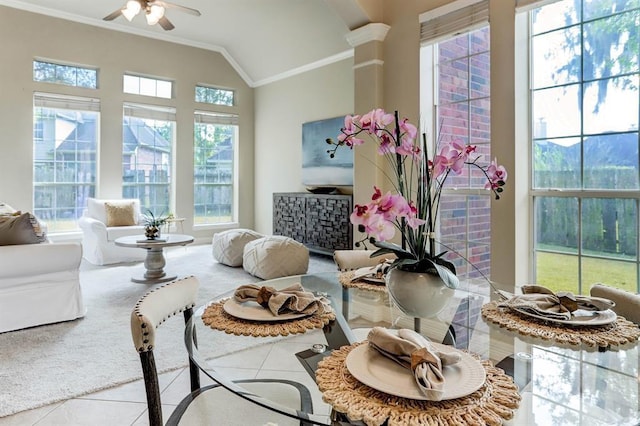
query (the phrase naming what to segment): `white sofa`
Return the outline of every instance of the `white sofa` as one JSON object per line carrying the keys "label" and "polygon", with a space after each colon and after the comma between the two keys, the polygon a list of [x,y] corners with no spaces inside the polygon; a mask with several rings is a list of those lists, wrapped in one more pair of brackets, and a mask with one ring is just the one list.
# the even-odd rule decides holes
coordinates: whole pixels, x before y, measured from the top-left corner
{"label": "white sofa", "polygon": [[[120,247],[115,245],[115,239],[124,236],[137,235],[144,236],[143,217],[140,211],[140,201],[135,199],[112,200],[89,198],[87,204],[87,208],[78,222],[83,234],[83,256],[89,262],[96,265],[104,265],[124,262],[143,261],[146,256],[146,251],[141,249]],[[137,225],[129,226],[107,226],[107,216],[105,208],[105,202],[133,202],[134,216],[137,220]]]}
{"label": "white sofa", "polygon": [[83,302],[79,278],[79,268],[82,256],[82,248],[80,243],[55,243],[45,242],[38,244],[10,245],[0,246],[0,333],[40,325],[76,319],[84,316],[86,312]]}

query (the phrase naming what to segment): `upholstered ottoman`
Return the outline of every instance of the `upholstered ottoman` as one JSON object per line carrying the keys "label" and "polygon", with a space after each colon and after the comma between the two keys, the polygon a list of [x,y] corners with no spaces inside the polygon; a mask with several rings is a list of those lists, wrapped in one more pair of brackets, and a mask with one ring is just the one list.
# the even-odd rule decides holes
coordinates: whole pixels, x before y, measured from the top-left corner
{"label": "upholstered ottoman", "polygon": [[309,257],[309,251],[304,245],[288,237],[282,236],[268,236],[248,242],[244,247],[243,262],[243,267],[246,271],[255,276],[264,279],[271,279],[286,276],[304,274],[308,271]]}
{"label": "upholstered ottoman", "polygon": [[213,235],[212,244],[212,254],[214,259],[223,264],[234,267],[242,266],[243,260],[243,256],[245,245],[249,242],[263,237],[263,235],[248,229],[234,229],[226,231],[220,232]]}

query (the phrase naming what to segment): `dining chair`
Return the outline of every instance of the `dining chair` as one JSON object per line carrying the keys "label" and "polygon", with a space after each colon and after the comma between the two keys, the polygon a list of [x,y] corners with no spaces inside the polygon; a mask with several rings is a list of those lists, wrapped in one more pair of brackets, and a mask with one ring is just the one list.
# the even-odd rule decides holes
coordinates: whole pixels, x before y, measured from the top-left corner
{"label": "dining chair", "polygon": [[613,301],[616,305],[611,309],[617,314],[634,323],[640,325],[640,295],[636,294],[600,283],[595,283],[590,290],[590,295],[594,297],[602,297]]}
{"label": "dining chair", "polygon": [[[373,257],[370,256],[375,251],[370,250],[344,249],[334,250],[333,258],[337,268],[342,273],[356,270],[361,268],[374,266],[386,260],[384,259],[395,259],[395,254],[389,254]],[[345,319],[349,320],[349,305],[351,298],[350,289],[343,286],[342,291],[342,297],[343,301],[342,308],[342,313]]]}
{"label": "dining chair", "polygon": [[373,251],[365,250],[353,250],[344,249],[340,250],[334,250],[333,257],[334,261],[339,271],[345,272],[365,267],[374,266],[386,259],[393,259],[397,256],[393,254],[388,254],[375,257],[371,257]]}
{"label": "dining chair", "polygon": [[[137,302],[131,314],[131,331],[134,345],[140,357],[147,399],[149,425],[154,426],[163,426],[163,419],[160,390],[154,354],[156,343],[156,329],[169,318],[182,312],[186,324],[193,315],[199,284],[195,277],[191,276],[167,283],[148,292]],[[193,361],[188,359],[191,392],[183,398],[170,415],[166,425],[187,424],[191,425],[212,424],[237,425],[263,425],[270,422],[279,425],[301,425],[306,423],[275,412],[244,399],[216,383],[201,387],[199,370]],[[243,383],[242,387],[261,395],[268,393],[273,401],[286,406],[297,407],[304,412],[312,412],[312,402],[309,390],[303,385],[292,381],[280,379],[247,379],[234,381]]]}

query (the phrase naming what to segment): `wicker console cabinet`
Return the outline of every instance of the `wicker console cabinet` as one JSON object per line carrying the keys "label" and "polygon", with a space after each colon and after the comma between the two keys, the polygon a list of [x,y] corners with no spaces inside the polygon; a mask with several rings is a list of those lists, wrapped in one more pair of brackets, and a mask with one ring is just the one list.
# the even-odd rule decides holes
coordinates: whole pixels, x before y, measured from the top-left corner
{"label": "wicker console cabinet", "polygon": [[326,254],[332,254],[335,249],[351,249],[353,245],[353,233],[349,217],[353,209],[351,195],[338,195],[302,193],[273,193],[273,234],[287,236],[306,245],[310,251]]}

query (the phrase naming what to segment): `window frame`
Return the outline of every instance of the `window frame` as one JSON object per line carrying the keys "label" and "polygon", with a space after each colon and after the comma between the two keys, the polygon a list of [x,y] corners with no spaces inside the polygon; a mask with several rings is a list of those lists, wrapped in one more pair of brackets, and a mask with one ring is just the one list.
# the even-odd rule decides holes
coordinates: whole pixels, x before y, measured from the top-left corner
{"label": "window frame", "polygon": [[[94,197],[98,188],[98,173],[100,146],[100,126],[101,116],[99,99],[38,92],[34,92],[33,113],[32,144],[34,152],[32,168],[32,194],[34,213],[47,222],[49,230],[52,235],[79,231],[78,220],[81,216],[86,206],[86,198]],[[39,109],[45,109],[53,112],[57,115],[66,110],[72,114],[64,114],[70,121],[78,112],[82,113],[95,114],[95,142],[94,150],[88,152],[92,165],[82,174],[92,177],[92,181],[77,182],[78,174],[76,170],[88,161],[77,161],[79,154],[76,144],[81,141],[74,139],[74,144],[76,148],[73,152],[74,161],[69,161],[64,158],[59,159],[60,154],[64,155],[64,151],[60,153],[56,149],[64,143],[66,139],[57,144],[57,139],[53,139],[56,145],[54,149],[55,157],[49,161],[36,159],[36,152],[38,151],[36,139],[44,141],[46,131],[44,126],[38,126],[36,115]],[[61,201],[56,189],[55,207],[39,207],[37,202],[38,194],[37,187],[53,185],[55,188],[71,185],[73,189],[75,205],[68,208],[75,210],[73,217],[74,227],[66,227],[62,226],[58,229],[58,202]],[[37,166],[44,162],[52,163],[53,180],[44,182],[37,179]],[[59,170],[60,165],[64,166],[73,163],[73,174],[75,179],[73,182],[57,181],[57,174],[65,170]],[[53,220],[46,214],[40,214],[40,210],[46,211],[54,209]],[[67,138],[73,134],[77,135],[77,122],[76,127],[67,134]],[[58,126],[55,122],[53,132],[57,131]],[[80,193],[84,194],[84,199],[80,198]],[[36,137],[39,132],[41,138]],[[81,192],[78,188],[84,188]]]}
{"label": "window frame", "polygon": [[[175,82],[169,79],[143,75],[134,73],[127,73],[129,72],[123,74],[123,82],[122,91],[126,94],[142,96],[166,100],[174,99],[175,87]],[[169,95],[167,96],[162,96],[158,94],[158,82],[170,84]],[[143,81],[153,82],[155,87],[152,94],[148,93],[143,93],[142,86]],[[127,90],[127,79],[137,79],[137,91],[133,91]]]}
{"label": "window frame", "polygon": [[[90,89],[95,90],[99,88],[99,71],[97,67],[67,63],[42,59],[34,58],[32,62],[32,69],[33,73],[32,76],[33,81],[39,83],[47,83],[83,89]],[[61,81],[52,81],[44,79],[40,79],[36,78],[36,64],[43,64],[75,70],[76,80],[76,84],[71,84]],[[78,71],[87,71],[95,73],[94,80],[95,84],[90,86],[78,84]]]}
{"label": "window frame", "polygon": [[[440,125],[437,121],[441,104],[439,97],[440,86],[439,75],[440,58],[437,50],[440,43],[486,28],[490,31],[489,23],[471,25],[463,32],[442,37],[423,43],[421,47],[421,64],[420,68],[421,80],[421,116],[423,117],[422,128],[433,128],[430,142],[431,156],[433,155],[435,143],[440,137]],[[472,247],[480,244],[488,247],[487,252],[491,251],[491,241],[482,243],[469,239],[470,226],[469,217],[469,204],[475,198],[486,198],[490,208],[491,193],[479,187],[461,186],[452,185],[450,176],[445,183],[442,192],[443,198],[447,196],[457,197],[462,196],[467,204],[465,219],[465,240],[446,241],[447,246],[441,246],[441,251],[447,250],[451,252],[454,250],[458,253],[450,253],[449,258],[456,266],[458,276],[472,280],[478,279],[482,282],[490,276],[490,258],[486,258],[481,262],[485,265],[475,265],[472,254]],[[480,97],[467,96],[464,102],[468,105],[475,100],[485,99],[491,101],[490,91],[486,96]],[[440,229],[442,218],[442,209],[438,219],[437,229]],[[478,54],[469,52],[465,58],[469,59]],[[483,154],[481,161],[487,162],[491,159]],[[429,71],[423,68],[426,62],[430,63]],[[469,178],[470,165],[468,166],[467,179]],[[485,53],[490,54],[490,45]],[[472,79],[468,78],[468,86]],[[490,147],[490,143],[482,145]],[[465,248],[459,249],[462,244]],[[474,143],[468,140],[467,143]]]}
{"label": "window frame", "polygon": [[239,190],[239,139],[240,129],[239,116],[236,114],[202,110],[194,110],[194,156],[193,158],[194,162],[193,173],[195,174],[196,170],[195,163],[195,157],[197,153],[196,142],[196,131],[195,126],[202,122],[203,118],[206,122],[202,124],[225,125],[235,126],[232,151],[233,158],[232,163],[231,216],[229,222],[215,222],[197,223],[196,218],[196,210],[195,206],[196,200],[195,193],[199,185],[195,182],[195,176],[193,176],[193,191],[194,195],[193,204],[193,212],[194,228],[208,228],[223,225],[233,224],[238,222]]}
{"label": "window frame", "polygon": [[[194,90],[194,102],[208,105],[225,106],[232,107],[236,106],[236,91],[232,89],[217,87],[209,85],[201,84],[196,84]],[[198,100],[198,89],[203,89],[207,91],[216,91],[229,92],[231,95],[231,103],[215,102],[210,102],[203,100]]]}
{"label": "window frame", "polygon": [[[528,111],[527,116],[529,127],[527,148],[530,156],[528,169],[529,177],[529,185],[528,194],[531,229],[529,248],[532,257],[530,265],[533,283],[539,281],[538,261],[541,253],[574,256],[577,262],[576,288],[579,293],[587,295],[593,282],[586,282],[585,261],[611,260],[635,265],[635,283],[635,287],[629,290],[640,293],[640,231],[638,223],[640,216],[640,188],[628,189],[611,189],[589,188],[585,186],[584,176],[587,171],[582,154],[584,150],[581,145],[580,175],[580,188],[542,188],[535,185],[535,143],[537,139],[534,130],[534,91],[541,88],[534,88],[533,79],[534,60],[532,11],[551,2],[540,2],[518,10],[525,22],[527,57],[529,72],[527,76]],[[584,246],[584,226],[583,209],[585,202],[604,199],[632,200],[635,207],[635,245],[636,249],[635,260],[624,259],[619,256],[605,256],[601,253],[597,254],[590,253]],[[577,200],[578,218],[576,232],[577,239],[575,251],[569,250],[554,250],[541,248],[537,239],[537,226],[536,211],[539,201],[546,198]],[[576,82],[571,82],[580,88],[580,103],[584,102],[585,94],[582,88],[592,82],[602,80],[611,80],[624,75],[640,75],[640,69],[634,72],[586,79],[581,70]],[[580,138],[580,145],[588,137],[608,134],[608,132],[587,133],[584,126],[585,114],[583,107],[580,112],[580,133],[574,137]],[[622,11],[595,18],[584,19],[581,14],[577,24],[582,36],[582,24],[627,12]],[[583,64],[582,47],[583,39],[581,35],[580,40],[580,61],[582,70]],[[552,85],[546,85],[545,88],[566,86],[565,82]],[[640,129],[636,128],[635,132],[640,142]],[[564,27],[558,27],[548,31],[553,31]],[[574,291],[573,287],[564,289]],[[612,132],[617,134],[626,132]]]}
{"label": "window frame", "polygon": [[[127,188],[138,188],[147,184],[156,182],[144,182],[143,185],[136,181],[129,185],[125,184],[125,145],[125,119],[149,120],[154,121],[154,127],[156,121],[163,121],[172,123],[171,128],[172,135],[169,143],[170,151],[166,162],[169,177],[167,182],[168,200],[166,207],[160,210],[156,208],[158,206],[149,205],[140,197],[132,197],[140,199],[141,207],[143,214],[148,208],[157,216],[169,214],[175,212],[176,194],[176,167],[177,123],[176,116],[177,110],[173,107],[125,102],[123,105],[123,112],[122,121],[123,125],[121,157],[122,189],[122,195],[126,198],[132,198],[128,196],[137,192],[137,190],[127,194]],[[160,183],[152,186],[164,186],[166,183]],[[154,166],[156,165],[154,153],[154,163],[147,164]],[[137,166],[132,171],[140,171]],[[160,159],[165,158],[162,153]],[[154,143],[153,149],[156,148]],[[139,146],[135,149],[138,150]]]}

